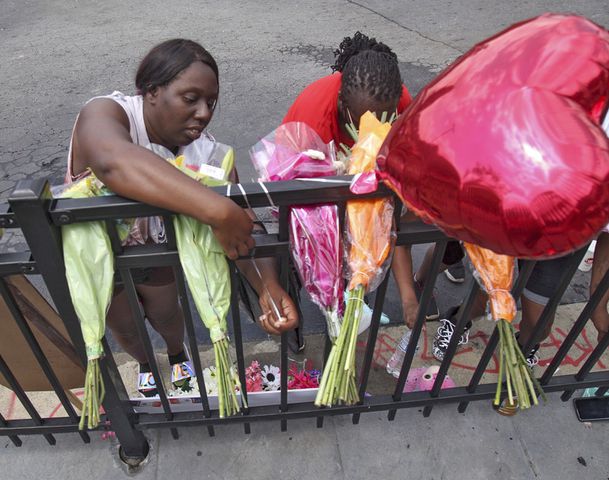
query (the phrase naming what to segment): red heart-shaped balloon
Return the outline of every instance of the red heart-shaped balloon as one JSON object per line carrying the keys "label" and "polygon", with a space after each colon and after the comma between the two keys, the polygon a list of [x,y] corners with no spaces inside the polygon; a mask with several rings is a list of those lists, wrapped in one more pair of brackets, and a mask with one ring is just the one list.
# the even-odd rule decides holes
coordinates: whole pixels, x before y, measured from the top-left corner
{"label": "red heart-shaped balloon", "polygon": [[450,236],[505,254],[526,258],[546,258],[570,252],[588,243],[609,220],[609,140],[600,127],[601,116],[606,112],[609,95],[609,32],[582,17],[547,14],[513,26],[476,46],[458,60],[422,91],[394,125],[377,158],[380,175],[423,220],[435,224]]}

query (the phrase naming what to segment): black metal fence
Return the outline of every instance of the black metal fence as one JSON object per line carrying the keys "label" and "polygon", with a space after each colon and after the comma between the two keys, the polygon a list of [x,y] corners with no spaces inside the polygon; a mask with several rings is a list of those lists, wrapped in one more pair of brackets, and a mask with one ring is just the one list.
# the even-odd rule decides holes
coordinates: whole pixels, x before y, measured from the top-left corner
{"label": "black metal fence", "polygon": [[[7,436],[19,447],[22,435],[41,434],[53,445],[57,433],[77,432],[86,444],[89,440],[88,433],[78,431],[79,418],[34,336],[4,279],[12,274],[40,274],[83,364],[86,360],[84,346],[77,317],[72,304],[64,271],[60,227],[66,224],[96,220],[106,221],[115,255],[115,267],[122,277],[154,377],[160,379],[159,368],[138,301],[131,269],[156,266],[170,266],[174,268],[180,300],[183,307],[190,352],[198,352],[195,331],[171,222],[166,220],[167,244],[121,248],[113,219],[158,215],[170,220],[171,212],[118,197],[52,200],[47,180],[21,181],[10,197],[8,206],[0,207],[0,227],[21,229],[30,251],[0,254],[0,292],[13,317],[2,321],[15,321],[68,416],[59,418],[42,418],[0,353],[0,370],[31,419],[13,420],[0,416],[0,435]],[[422,292],[420,309],[401,371],[394,390],[383,395],[365,396],[384,301],[390,275],[388,273],[374,295],[373,312],[360,374],[359,390],[361,401],[356,405],[317,409],[312,403],[288,404],[288,334],[282,334],[280,351],[281,391],[279,406],[248,407],[238,416],[222,418],[209,406],[199,355],[192,358],[200,393],[200,411],[174,412],[162,383],[157,384],[163,414],[134,413],[108,343],[104,341],[105,356],[100,364],[106,388],[104,404],[105,416],[118,437],[124,457],[143,458],[147,454],[148,444],[142,430],[165,427],[177,438],[179,427],[205,425],[210,435],[214,436],[214,426],[229,423],[242,423],[247,434],[252,421],[279,420],[283,431],[289,419],[315,417],[320,428],[326,415],[352,415],[353,423],[358,423],[361,413],[387,410],[389,420],[393,420],[398,409],[423,406],[425,416],[429,415],[434,405],[442,403],[457,403],[459,412],[465,411],[469,402],[493,398],[497,384],[481,384],[482,376],[498,344],[498,333],[495,329],[467,386],[440,389],[456,352],[459,335],[453,335],[431,391],[402,393],[425,320],[424,312],[433,292],[434,282],[427,282]],[[337,203],[343,222],[346,201],[353,198],[344,177],[329,182],[293,181],[266,184],[267,192],[258,184],[243,184],[247,199],[238,188],[215,188],[218,192],[229,197],[241,206],[267,207],[271,200],[279,209],[279,233],[256,236],[256,248],[250,253],[254,257],[276,257],[280,265],[281,281],[287,287],[290,258],[288,231],[288,214],[290,205]],[[591,371],[609,344],[609,334],[605,335],[576,374],[554,375],[588,321],[591,313],[609,286],[608,272],[579,316],[553,359],[539,379],[547,392],[562,391],[564,401],[577,389],[597,386],[602,394],[609,388],[609,371]],[[397,245],[436,243],[430,278],[436,277],[448,239],[435,228],[421,223],[402,224],[397,237]],[[533,345],[549,322],[582,257],[583,253],[573,256],[562,275],[558,290],[545,308],[527,348]],[[245,385],[245,364],[237,288],[238,274],[235,264],[231,262],[233,336],[241,385]],[[474,280],[457,322],[457,332],[465,327],[478,287]],[[515,297],[521,293],[535,263],[525,261],[513,289]],[[378,191],[366,197],[394,196],[382,185]],[[326,339],[324,356],[329,353],[330,342]]]}

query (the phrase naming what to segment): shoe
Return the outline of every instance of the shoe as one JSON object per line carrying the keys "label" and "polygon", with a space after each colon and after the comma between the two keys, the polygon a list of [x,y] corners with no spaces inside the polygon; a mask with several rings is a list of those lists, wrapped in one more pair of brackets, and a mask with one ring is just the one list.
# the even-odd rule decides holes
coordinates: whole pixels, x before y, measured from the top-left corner
{"label": "shoe", "polygon": [[[434,293],[432,291],[432,294],[427,305],[425,317],[426,321],[435,320],[439,318],[439,310],[436,302]],[[423,288],[422,284],[419,281],[415,280],[414,281],[415,294],[418,302],[420,302],[421,297]]]}
{"label": "shoe", "polygon": [[523,348],[518,341],[519,336],[520,332],[516,332],[515,335],[518,345],[525,357],[528,366],[531,370],[532,368],[539,364],[539,356],[536,354],[540,347],[539,343],[535,344],[527,356],[523,350]]}
{"label": "shoe", "polygon": [[465,270],[462,260],[457,263],[449,266],[444,272],[449,281],[459,284],[464,282],[465,278]]}
{"label": "shoe", "polygon": [[194,370],[191,363],[190,360],[171,365],[171,381],[172,385],[176,388],[187,389],[190,385],[190,380],[195,377]]}
{"label": "shoe", "polygon": [[194,369],[192,365],[190,353],[185,343],[183,350],[187,358],[187,360],[171,365],[171,384],[176,388],[182,389],[186,391],[190,390],[190,380],[195,377]]}
{"label": "shoe", "polygon": [[[437,330],[437,332],[433,341],[432,350],[432,354],[437,360],[442,361],[446,352],[455,329],[456,323],[454,323],[454,317],[457,312],[459,307],[452,307],[447,314],[445,318],[440,320],[441,325]],[[469,337],[469,331],[472,325],[471,321],[466,324],[465,329],[460,338],[458,345],[464,345],[468,343]]]}
{"label": "shoe", "polygon": [[540,344],[536,344],[534,348],[531,351],[528,356],[525,357],[526,359],[527,364],[530,369],[533,369],[539,362],[539,355],[538,357],[537,352],[540,346]]}
{"label": "shoe", "polygon": [[143,396],[148,397],[153,397],[158,395],[158,393],[155,380],[152,372],[140,372],[138,375],[138,384],[137,389]]}
{"label": "shoe", "polygon": [[[360,321],[358,329],[358,335],[359,335],[369,328],[370,324],[371,324],[372,310],[365,302],[362,306],[362,312]],[[381,313],[380,322],[381,325],[386,325],[390,323],[390,319],[385,313]]]}

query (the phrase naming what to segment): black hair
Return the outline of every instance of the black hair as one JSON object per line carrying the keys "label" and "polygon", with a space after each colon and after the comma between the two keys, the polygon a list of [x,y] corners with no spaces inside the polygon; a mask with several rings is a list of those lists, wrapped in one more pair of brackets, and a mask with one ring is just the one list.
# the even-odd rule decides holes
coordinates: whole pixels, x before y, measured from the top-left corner
{"label": "black hair", "polygon": [[144,95],[149,91],[162,86],[166,86],[195,61],[199,61],[211,67],[219,83],[219,75],[217,63],[211,54],[199,44],[193,41],[184,39],[173,39],[161,43],[152,48],[143,59],[138,68],[135,79],[135,84],[139,94]]}
{"label": "black hair", "polygon": [[341,90],[344,95],[348,96],[354,93],[364,92],[372,98],[381,101],[400,99],[402,90],[402,80],[398,64],[397,56],[388,46],[357,31],[353,37],[345,37],[335,52],[335,64],[331,66],[332,70],[342,73]]}

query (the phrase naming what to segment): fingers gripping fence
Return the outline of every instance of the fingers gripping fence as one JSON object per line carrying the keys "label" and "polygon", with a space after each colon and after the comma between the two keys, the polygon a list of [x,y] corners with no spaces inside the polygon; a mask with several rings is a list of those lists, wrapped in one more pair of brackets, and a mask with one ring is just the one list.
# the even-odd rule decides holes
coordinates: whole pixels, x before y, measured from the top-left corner
{"label": "fingers gripping fence", "polygon": [[[50,200],[48,183],[44,180],[27,180],[18,184],[7,205],[0,207],[0,227],[22,230],[29,250],[18,253],[0,253],[0,294],[12,316],[7,321],[15,322],[66,413],[65,417],[45,418],[38,412],[0,350],[0,372],[30,417],[25,419],[9,419],[6,412],[0,412],[0,435],[7,436],[15,446],[22,445],[24,435],[43,435],[49,444],[54,444],[58,433],[78,432],[85,443],[89,441],[89,433],[78,430],[79,416],[32,332],[23,310],[6,280],[15,274],[40,274],[68,333],[75,361],[82,366],[86,361],[84,344],[65,278],[60,229],[62,225],[98,220],[105,221],[115,258],[115,269],[120,274],[154,378],[162,378],[134,285],[132,269],[164,266],[173,268],[200,397],[196,411],[175,411],[161,381],[157,386],[163,413],[134,413],[107,341],[100,367],[106,390],[101,424],[109,420],[126,457],[144,458],[149,447],[142,430],[167,427],[177,439],[180,427],[205,425],[210,436],[216,435],[215,425],[243,423],[245,433],[249,433],[253,422],[278,419],[282,431],[287,430],[289,419],[312,418],[322,428],[325,416],[350,415],[356,425],[362,413],[386,410],[391,421],[399,409],[421,407],[427,417],[435,404],[455,403],[462,413],[470,401],[493,399],[497,389],[497,383],[481,383],[485,371],[495,352],[499,335],[495,329],[466,386],[441,389],[442,383],[454,359],[459,335],[452,336],[431,391],[402,392],[415,357],[415,347],[423,331],[426,307],[432,296],[434,282],[427,282],[422,292],[419,310],[399,377],[392,391],[372,396],[366,395],[389,278],[389,273],[373,295],[372,318],[358,374],[359,404],[317,408],[311,403],[288,404],[288,334],[280,336],[281,389],[279,406],[245,406],[239,415],[222,418],[210,406],[195,331],[195,318],[189,306],[186,283],[180,264],[170,212],[119,197]],[[314,180],[243,184],[238,188],[217,187],[217,192],[230,198],[243,207],[265,207],[273,204],[279,208],[279,233],[255,235],[256,247],[247,258],[275,257],[280,270],[280,280],[287,291],[291,252],[288,235],[289,209],[291,205],[334,203],[338,205],[340,224],[344,227],[346,202],[356,197],[349,191],[349,177],[337,177],[324,182]],[[600,387],[603,393],[609,386],[609,371],[592,369],[609,344],[609,334],[592,350],[576,374],[556,375],[558,367],[574,345],[594,309],[609,286],[609,272],[602,280],[539,380],[547,392],[560,391],[567,400],[577,388]],[[167,244],[121,247],[113,219],[162,215],[167,229]],[[397,237],[397,245],[436,243],[430,278],[438,271],[448,238],[433,227],[417,222],[401,225]],[[245,359],[237,285],[240,275],[234,262],[229,262],[232,291],[231,303],[232,335],[240,384],[245,385]],[[580,260],[575,254],[565,269],[556,294],[551,298],[528,343],[533,345],[548,323]],[[457,333],[465,327],[478,286],[473,281],[455,325]],[[535,262],[524,262],[513,288],[514,296],[520,295]],[[374,198],[393,196],[382,184],[377,192],[356,198]],[[323,359],[317,359],[320,366],[327,357],[331,344],[326,341]]]}

